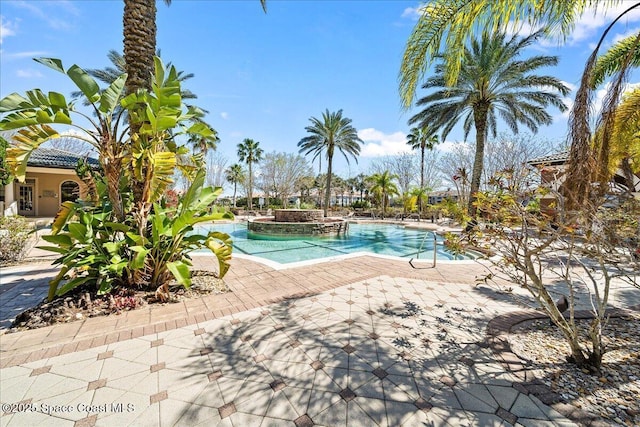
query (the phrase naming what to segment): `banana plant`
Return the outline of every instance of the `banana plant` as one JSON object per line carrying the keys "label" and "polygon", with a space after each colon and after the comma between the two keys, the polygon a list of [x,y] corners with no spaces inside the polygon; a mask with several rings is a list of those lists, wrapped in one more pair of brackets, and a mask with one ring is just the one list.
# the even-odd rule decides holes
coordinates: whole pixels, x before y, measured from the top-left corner
{"label": "banana plant", "polygon": [[[62,93],[34,89],[22,95],[13,93],[0,100],[0,130],[19,130],[12,138],[7,154],[7,163],[18,180],[24,180],[28,159],[32,152],[46,141],[60,136],[63,128],[74,128],[80,131],[76,137],[91,144],[98,153],[103,175],[95,180],[99,194],[93,205],[64,203],[56,218],[49,242],[57,246],[47,247],[63,255],[56,261],[64,266],[59,276],[51,282],[50,298],[85,283],[95,283],[100,292],[108,292],[113,285],[153,284],[160,287],[166,295],[168,280],[172,278],[186,286],[190,285],[188,252],[202,246],[210,248],[218,258],[220,277],[227,273],[232,244],[227,235],[211,232],[204,235],[190,235],[195,223],[219,219],[220,215],[204,215],[221,191],[202,187],[205,178],[202,165],[192,161],[181,163],[189,148],[176,142],[180,135],[214,143],[218,140],[215,130],[202,121],[202,111],[194,107],[188,107],[182,102],[179,77],[174,66],[166,68],[159,58],[154,59],[155,73],[150,90],[142,89],[125,96],[124,87],[126,75],[120,76],[103,91],[88,73],[75,64],[66,70],[59,59],[41,58],[36,61],[66,75],[84,95],[92,112],[77,109],[73,101],[69,102]],[[163,195],[171,183],[174,170],[184,166],[194,181],[175,213],[164,206]]]}
{"label": "banana plant", "polygon": [[190,269],[192,265],[189,252],[199,249],[208,248],[218,260],[218,277],[222,278],[228,272],[232,251],[232,240],[228,234],[210,230],[203,234],[194,234],[196,224],[223,219],[232,219],[233,215],[229,212],[209,214],[209,208],[221,193],[223,188],[204,187],[205,171],[201,169],[196,175],[192,184],[176,208],[169,208],[163,203],[155,203],[149,217],[151,228],[150,236],[140,236],[133,224],[110,222],[109,206],[88,206],[74,202],[65,202],[53,222],[51,235],[43,236],[43,240],[54,245],[39,247],[62,255],[54,263],[62,265],[60,272],[50,283],[49,294],[50,300],[84,284],[95,284],[98,294],[108,293],[114,286],[126,284],[138,272],[145,278],[148,285],[155,288],[159,298],[165,300],[169,297],[169,282],[174,281],[187,287],[191,286]]}
{"label": "banana plant", "polygon": [[[145,219],[150,205],[157,200],[170,183],[173,170],[181,165],[176,163],[177,155],[185,153],[189,149],[176,143],[176,137],[184,134],[206,140],[217,141],[217,133],[200,119],[202,112],[195,107],[186,107],[182,102],[178,73],[173,65],[167,71],[160,58],[155,58],[155,76],[151,91],[141,90],[124,98],[124,85],[127,77],[124,73],[105,89],[101,90],[97,82],[84,70],[75,64],[66,70],[59,59],[37,57],[36,61],[66,75],[85,97],[93,114],[75,108],[75,101],[69,101],[59,92],[45,92],[40,89],[29,90],[23,95],[13,93],[0,100],[0,114],[6,114],[0,122],[0,130],[19,130],[10,142],[11,146],[7,151],[7,163],[18,180],[24,180],[27,162],[31,153],[43,143],[61,135],[60,127],[74,128],[80,131],[73,136],[92,145],[97,150],[107,186],[107,192],[115,217],[120,221],[124,220],[126,209],[121,194],[126,183],[132,186],[135,201],[139,203],[142,210],[136,217]],[[138,134],[130,135],[129,130],[130,123],[141,124]]]}

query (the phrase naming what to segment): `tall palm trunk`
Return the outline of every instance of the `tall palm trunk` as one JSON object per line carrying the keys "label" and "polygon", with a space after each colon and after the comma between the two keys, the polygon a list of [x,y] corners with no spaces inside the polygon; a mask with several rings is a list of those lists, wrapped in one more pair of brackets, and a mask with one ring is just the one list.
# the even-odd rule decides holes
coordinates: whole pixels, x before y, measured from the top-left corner
{"label": "tall palm trunk", "polygon": [[487,131],[487,121],[488,105],[484,104],[477,106],[474,110],[474,120],[476,131],[476,149],[472,173],[472,177],[470,185],[470,195],[468,205],[468,212],[471,217],[475,219],[476,213],[476,209],[473,204],[476,199],[476,193],[479,191],[484,159],[484,153]]}
{"label": "tall palm trunk", "polygon": [[237,184],[238,183],[234,182],[234,186],[233,201],[233,207],[236,208],[236,200]]}
{"label": "tall palm trunk", "polygon": [[252,189],[253,181],[252,166],[252,162],[248,161],[249,175],[249,182],[248,195],[248,199],[247,204],[248,210],[252,210],[253,207],[252,202],[252,196],[253,198]]}
{"label": "tall palm trunk", "polygon": [[127,76],[125,87],[127,95],[141,88],[150,89],[151,76],[154,70],[153,58],[156,51],[156,0],[124,0],[123,28],[124,40],[124,54]]}
{"label": "tall palm trunk", "polygon": [[[426,147],[424,142],[420,145],[421,151],[421,170],[420,189],[424,189],[424,181],[425,159],[425,151]],[[418,206],[420,215],[421,214],[423,210],[423,205],[422,196],[419,196],[418,201]]]}
{"label": "tall palm trunk", "polygon": [[332,167],[332,155],[333,153],[329,151],[327,154],[327,164],[328,164],[326,185],[324,203],[324,216],[327,217],[328,215],[328,210],[330,199],[331,189]]}
{"label": "tall palm trunk", "polygon": [[[125,94],[131,94],[142,88],[151,90],[151,80],[154,69],[154,57],[156,50],[156,0],[124,0],[123,27],[125,69],[127,73],[127,79],[125,85]],[[146,237],[147,231],[148,217],[152,205],[145,200],[146,177],[149,173],[149,165],[143,165],[139,179],[133,178],[130,184],[133,196],[133,210],[132,215],[137,227],[140,237]],[[149,268],[134,270],[133,282],[139,285],[148,283],[150,279]],[[142,123],[130,123],[129,133],[133,143],[140,144],[144,142],[134,139],[140,137],[139,133]]]}

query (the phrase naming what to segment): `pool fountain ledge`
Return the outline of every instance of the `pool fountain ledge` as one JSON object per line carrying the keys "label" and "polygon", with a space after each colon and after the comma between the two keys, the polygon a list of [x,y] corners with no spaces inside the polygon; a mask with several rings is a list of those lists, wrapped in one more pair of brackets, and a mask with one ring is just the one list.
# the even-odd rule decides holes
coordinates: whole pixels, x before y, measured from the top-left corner
{"label": "pool fountain ledge", "polygon": [[344,234],[348,231],[348,222],[340,218],[324,218],[324,213],[322,210],[310,209],[278,209],[274,211],[274,217],[249,219],[247,226],[249,233],[249,238],[259,238],[262,236],[332,236]]}

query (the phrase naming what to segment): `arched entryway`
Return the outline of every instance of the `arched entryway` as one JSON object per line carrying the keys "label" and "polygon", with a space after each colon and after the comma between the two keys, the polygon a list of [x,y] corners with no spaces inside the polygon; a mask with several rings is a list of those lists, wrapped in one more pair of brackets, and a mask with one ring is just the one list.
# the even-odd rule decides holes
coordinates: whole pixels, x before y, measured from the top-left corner
{"label": "arched entryway", "polygon": [[60,203],[63,203],[67,201],[71,201],[73,202],[77,200],[80,196],[80,187],[78,183],[74,181],[69,180],[65,181],[61,184],[60,193]]}

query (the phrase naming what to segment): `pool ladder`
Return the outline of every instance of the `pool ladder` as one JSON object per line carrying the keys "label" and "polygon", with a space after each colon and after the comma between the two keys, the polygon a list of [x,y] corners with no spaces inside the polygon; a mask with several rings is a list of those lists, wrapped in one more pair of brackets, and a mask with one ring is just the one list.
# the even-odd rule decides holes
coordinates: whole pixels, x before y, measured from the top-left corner
{"label": "pool ladder", "polygon": [[437,252],[436,248],[437,242],[437,233],[434,231],[430,232],[426,232],[424,236],[417,252],[415,258],[412,257],[409,261],[409,263],[413,269],[419,269],[413,263],[414,259],[420,259],[419,256],[422,251],[425,242],[430,233],[433,235],[433,259],[432,268],[436,268],[437,256]]}

